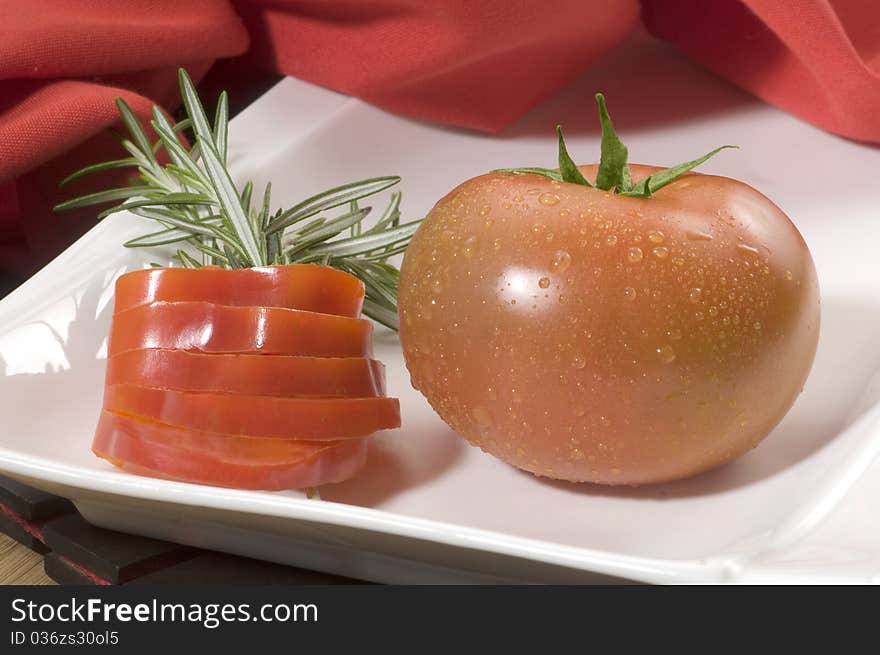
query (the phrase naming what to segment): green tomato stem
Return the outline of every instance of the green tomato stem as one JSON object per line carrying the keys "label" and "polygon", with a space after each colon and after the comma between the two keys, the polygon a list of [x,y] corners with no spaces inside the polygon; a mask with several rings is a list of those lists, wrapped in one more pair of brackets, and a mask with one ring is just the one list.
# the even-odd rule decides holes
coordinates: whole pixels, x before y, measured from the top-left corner
{"label": "green tomato stem", "polygon": [[559,171],[537,167],[523,167],[504,169],[496,169],[492,171],[522,174],[537,174],[553,180],[606,190],[629,197],[649,198],[657,191],[706,161],[722,150],[739,147],[734,145],[725,145],[717,148],[699,158],[659,171],[633,184],[628,163],[628,149],[617,134],[607,109],[603,94],[597,93],[595,97],[597,102],[600,123],[602,131],[600,161],[595,184],[591,184],[583,175],[569,154],[565,143],[561,125],[557,125]]}

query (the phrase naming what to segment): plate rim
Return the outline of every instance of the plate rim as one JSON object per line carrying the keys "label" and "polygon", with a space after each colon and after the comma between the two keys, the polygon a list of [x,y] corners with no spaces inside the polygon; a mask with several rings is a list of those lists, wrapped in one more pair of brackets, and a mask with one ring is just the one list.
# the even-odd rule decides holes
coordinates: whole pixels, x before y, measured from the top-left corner
{"label": "plate rim", "polygon": [[257,492],[143,477],[110,470],[98,471],[0,447],[0,472],[107,496],[120,496],[148,501],[230,512],[240,512],[290,520],[300,520],[369,532],[404,537],[457,548],[469,548],[587,572],[592,572],[650,583],[706,583],[727,581],[743,568],[736,556],[725,554],[699,559],[678,559],[650,558],[562,544],[442,521],[409,516],[383,510],[324,500],[317,502],[304,498],[265,495],[273,492]]}
{"label": "plate rim", "polygon": [[[303,520],[358,530],[405,537],[455,547],[475,549],[573,569],[629,578],[644,582],[732,582],[762,567],[753,565],[756,559],[805,539],[835,510],[880,454],[880,407],[878,403],[837,435],[841,437],[870,421],[878,423],[872,435],[863,436],[865,442],[856,457],[847,458],[835,471],[836,482],[812,490],[812,496],[822,499],[820,509],[811,506],[773,527],[771,538],[746,554],[729,548],[707,557],[679,559],[645,557],[559,543],[443,521],[399,514],[391,511],[328,501],[317,502],[286,496],[271,497],[262,493],[147,478],[107,469],[99,471],[79,464],[66,463],[0,446],[0,471],[84,492],[230,512],[241,512],[291,520]],[[4,327],[14,328],[27,318],[14,315],[15,309],[28,306],[27,297],[59,266],[76,263],[81,252],[104,231],[115,229],[121,216],[114,215],[110,221],[102,220],[0,302],[0,315],[11,319]],[[260,98],[284,91],[291,85],[291,78],[285,78]],[[353,98],[342,97],[340,103],[346,106],[360,103]],[[242,116],[256,107],[255,103],[243,111]],[[296,85],[308,84],[294,79]]]}

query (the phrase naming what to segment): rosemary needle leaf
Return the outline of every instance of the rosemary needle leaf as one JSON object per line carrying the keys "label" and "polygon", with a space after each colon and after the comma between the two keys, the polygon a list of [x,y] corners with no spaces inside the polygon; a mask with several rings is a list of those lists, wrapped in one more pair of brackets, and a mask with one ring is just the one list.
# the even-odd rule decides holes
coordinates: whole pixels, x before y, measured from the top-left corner
{"label": "rosemary needle leaf", "polygon": [[292,257],[316,244],[327,240],[337,236],[354,225],[359,224],[371,211],[371,207],[366,207],[338,217],[320,226],[320,228],[310,231],[306,238],[298,240],[295,247],[287,251]]}
{"label": "rosemary needle leaf", "polygon": [[323,255],[328,255],[332,257],[343,257],[369,253],[383,247],[396,244],[402,241],[408,241],[419,227],[420,221],[414,221],[400,226],[394,229],[378,234],[366,234],[356,237],[329,242],[313,248],[309,251],[311,257],[318,258]]}
{"label": "rosemary needle leaf", "polygon": [[250,181],[245,184],[245,185],[241,193],[241,203],[243,207],[250,207],[253,190],[253,183]]}
{"label": "rosemary needle leaf", "polygon": [[[173,124],[172,128],[175,133],[179,133],[187,129],[190,129],[192,125],[192,121],[187,118]],[[152,151],[154,155],[160,151],[163,147],[163,143],[161,140],[157,140],[157,142],[152,145]]]}
{"label": "rosemary needle leaf", "polygon": [[182,186],[189,186],[201,193],[207,196],[211,193],[210,184],[205,180],[203,175],[199,174],[194,174],[191,170],[179,168],[173,164],[168,164],[165,168],[166,172],[178,178],[177,182]]}
{"label": "rosemary needle leaf", "polygon": [[227,159],[228,121],[228,94],[224,91],[220,93],[215,114],[215,118],[214,133],[217,150],[221,160],[225,166]]}
{"label": "rosemary needle leaf", "polygon": [[366,298],[363,307],[363,313],[374,320],[395,331],[399,328],[397,312],[384,307],[376,303],[369,298]]}
{"label": "rosemary needle leaf", "polygon": [[374,233],[384,231],[388,225],[393,227],[397,225],[400,215],[399,209],[401,198],[401,194],[398,190],[391,194],[391,198],[388,206],[382,216],[373,227],[367,233]]}
{"label": "rosemary needle leaf", "polygon": [[265,229],[268,224],[270,211],[271,193],[271,182],[267,182],[264,192],[263,199],[263,203],[259,214],[261,229]]}
{"label": "rosemary needle leaf", "polygon": [[146,169],[151,170],[158,166],[158,162],[155,161],[152,152],[146,154],[140,150],[135,143],[128,139],[122,139],[121,144],[125,150],[127,150],[138,163],[142,167]]}
{"label": "rosemary needle leaf", "polygon": [[124,159],[116,160],[104,162],[85,167],[66,177],[60,183],[61,187],[75,180],[85,176],[101,172],[107,170],[138,166],[139,162],[133,158],[126,158]]}
{"label": "rosemary needle leaf", "polygon": [[58,204],[53,208],[57,211],[66,210],[89,206],[96,205],[145,194],[153,190],[151,186],[131,186],[107,190],[86,195],[67,201]]}
{"label": "rosemary needle leaf", "polygon": [[311,197],[284,212],[270,223],[268,229],[269,233],[284,229],[299,221],[326,210],[332,209],[351,202],[380,192],[396,184],[401,180],[398,176],[385,176],[387,177],[374,178],[339,186]]}
{"label": "rosemary needle leaf", "polygon": [[196,142],[189,151],[190,157],[194,162],[198,162],[201,158],[201,150],[200,146],[198,142]]}
{"label": "rosemary needle leaf", "polygon": [[172,212],[154,211],[141,208],[137,208],[133,210],[136,214],[146,218],[150,218],[168,226],[177,228],[188,232],[192,235],[198,234],[213,237],[217,235],[212,228],[216,228],[221,219],[217,218],[213,220],[197,221],[187,220]]}
{"label": "rosemary needle leaf", "polygon": [[[137,207],[164,206],[177,205],[189,206],[196,205],[216,205],[217,203],[211,199],[199,195],[180,193],[154,197],[149,197],[145,199],[130,201],[103,211],[97,217],[102,218],[119,211],[130,210]],[[91,204],[99,204],[95,202]],[[150,189],[151,192],[155,190]]]}
{"label": "rosemary needle leaf", "polygon": [[196,260],[183,250],[177,250],[176,256],[181,263],[184,267],[195,268],[199,268],[203,265]]}
{"label": "rosemary needle leaf", "polygon": [[362,279],[366,283],[368,291],[368,295],[372,296],[374,300],[378,301],[387,306],[395,306],[396,300],[396,285],[386,284],[383,276],[388,273],[379,263],[370,263],[356,264],[350,261],[346,266],[353,274]]}
{"label": "rosemary needle leaf", "polygon": [[159,137],[167,153],[176,166],[186,171],[191,175],[198,178],[201,174],[200,170],[190,158],[188,153],[181,144],[176,133],[172,129],[170,124],[162,112],[156,107],[153,108],[153,118],[151,124]]}
{"label": "rosemary needle leaf", "polygon": [[140,150],[145,153],[151,153],[151,145],[142,127],[140,122],[129,105],[121,98],[117,98],[116,103],[117,109],[124,124]]}
{"label": "rosemary needle leaf", "polygon": [[267,264],[260,256],[260,251],[250,224],[241,204],[239,195],[229,174],[221,162],[212,144],[200,139],[202,146],[202,153],[207,172],[216,191],[217,198],[222,209],[240,243],[241,248],[252,266],[259,266]]}
{"label": "rosemary needle leaf", "polygon": [[151,247],[176,243],[192,239],[193,233],[175,228],[170,228],[138,237],[125,242],[123,245],[128,248],[143,247]]}
{"label": "rosemary needle leaf", "polygon": [[220,261],[220,262],[228,265],[229,261],[224,253],[214,248],[205,245],[196,241],[192,242],[193,247],[201,252],[210,256],[216,261]]}
{"label": "rosemary needle leaf", "polygon": [[214,137],[210,127],[205,113],[192,81],[187,72],[182,67],[179,71],[179,81],[182,98],[188,115],[192,122],[193,129],[197,138],[209,143],[213,143]]}
{"label": "rosemary needle leaf", "polygon": [[361,255],[356,259],[366,261],[384,261],[393,256],[405,252],[409,244],[408,241],[401,245],[391,248],[384,249],[376,253],[372,254]]}

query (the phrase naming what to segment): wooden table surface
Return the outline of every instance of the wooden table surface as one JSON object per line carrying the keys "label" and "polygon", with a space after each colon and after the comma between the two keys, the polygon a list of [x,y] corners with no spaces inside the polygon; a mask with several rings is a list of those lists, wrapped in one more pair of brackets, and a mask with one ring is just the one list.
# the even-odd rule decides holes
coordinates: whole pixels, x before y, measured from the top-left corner
{"label": "wooden table surface", "polygon": [[0,585],[52,585],[56,584],[45,573],[43,567],[43,556],[18,543],[5,535],[0,534]]}

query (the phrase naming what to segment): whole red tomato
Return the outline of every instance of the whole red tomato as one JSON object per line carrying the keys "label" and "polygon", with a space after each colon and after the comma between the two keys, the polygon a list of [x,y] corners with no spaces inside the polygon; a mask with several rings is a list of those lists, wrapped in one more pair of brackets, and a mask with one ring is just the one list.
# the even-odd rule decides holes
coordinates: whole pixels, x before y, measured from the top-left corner
{"label": "whole red tomato", "polygon": [[685,172],[711,155],[670,170],[626,164],[626,151],[614,133],[600,98],[603,127],[602,166],[573,166],[560,136],[560,172],[537,169],[495,172],[466,181],[437,203],[408,247],[401,273],[399,295],[401,341],[413,383],[453,429],[487,452],[527,471],[554,478],[610,484],[646,484],[682,478],[722,465],[755,447],[785,415],[799,394],[812,365],[819,332],[819,293],[815,269],[805,241],[783,212],[754,188],[729,178]]}

